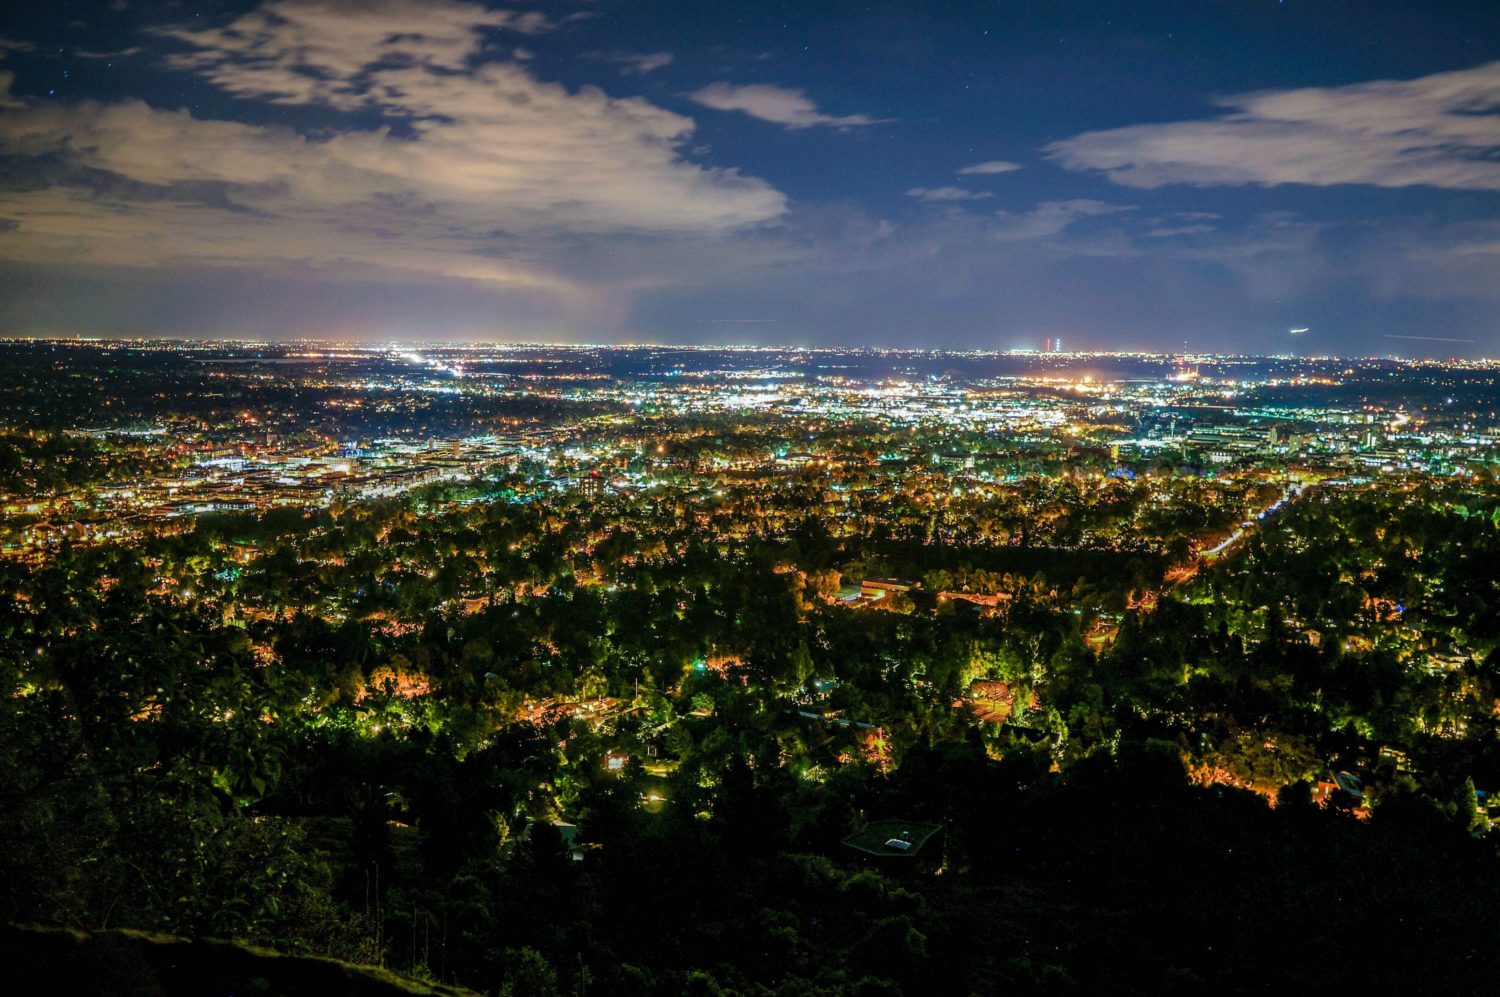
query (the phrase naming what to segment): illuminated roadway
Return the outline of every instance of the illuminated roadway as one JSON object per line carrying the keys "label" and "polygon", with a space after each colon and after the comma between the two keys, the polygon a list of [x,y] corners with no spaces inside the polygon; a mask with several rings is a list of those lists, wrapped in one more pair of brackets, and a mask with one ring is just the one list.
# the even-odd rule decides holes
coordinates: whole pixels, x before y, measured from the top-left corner
{"label": "illuminated roadway", "polygon": [[1215,557],[1244,538],[1249,529],[1281,509],[1296,498],[1309,487],[1306,483],[1294,486],[1291,492],[1262,511],[1256,516],[1254,521],[1248,521],[1228,536],[1224,541],[1212,548],[1203,552],[1201,558],[1208,559]]}

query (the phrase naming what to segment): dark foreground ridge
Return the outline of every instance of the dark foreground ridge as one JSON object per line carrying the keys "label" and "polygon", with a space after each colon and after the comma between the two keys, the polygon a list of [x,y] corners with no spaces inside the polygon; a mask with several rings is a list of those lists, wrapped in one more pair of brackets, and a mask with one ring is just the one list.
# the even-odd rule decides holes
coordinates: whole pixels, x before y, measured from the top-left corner
{"label": "dark foreground ridge", "polygon": [[8,924],[0,929],[0,956],[9,970],[11,993],[31,994],[52,993],[109,995],[113,997],[215,997],[244,994],[275,994],[284,997],[437,997],[462,997],[471,991],[409,980],[383,969],[312,956],[288,956],[236,941],[185,938],[131,930],[75,931],[70,929]]}

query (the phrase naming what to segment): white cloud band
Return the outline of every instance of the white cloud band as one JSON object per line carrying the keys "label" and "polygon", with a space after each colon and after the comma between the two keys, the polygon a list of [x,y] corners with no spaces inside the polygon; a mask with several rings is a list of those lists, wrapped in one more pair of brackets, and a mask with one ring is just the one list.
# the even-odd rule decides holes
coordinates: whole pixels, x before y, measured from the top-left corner
{"label": "white cloud band", "polygon": [[1104,171],[1115,183],[1147,189],[1175,183],[1198,185],[1361,184],[1385,187],[1423,186],[1500,191],[1500,61],[1469,69],[1432,75],[1408,81],[1381,81],[1338,87],[1269,91],[1228,97],[1218,102],[1233,112],[1215,120],[1140,125],[1082,134],[1046,147],[1047,155],[1069,169]]}
{"label": "white cloud band", "polygon": [[736,85],[721,81],[709,85],[692,94],[691,99],[703,106],[722,111],[739,111],[759,119],[796,129],[818,126],[841,128],[878,124],[886,120],[860,115],[835,116],[822,113],[802,91],[763,84]]}

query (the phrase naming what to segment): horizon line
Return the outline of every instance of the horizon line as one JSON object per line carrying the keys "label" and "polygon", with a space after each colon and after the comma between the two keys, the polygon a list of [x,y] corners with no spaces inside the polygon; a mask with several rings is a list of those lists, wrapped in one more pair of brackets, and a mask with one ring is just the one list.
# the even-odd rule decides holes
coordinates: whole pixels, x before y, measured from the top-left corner
{"label": "horizon line", "polygon": [[1404,363],[1431,363],[1500,364],[1497,357],[1404,357],[1391,354],[1328,354],[1308,355],[1143,349],[1047,351],[1037,347],[1014,347],[1005,349],[884,347],[880,346],[815,346],[792,344],[730,344],[643,342],[602,343],[486,340],[349,340],[312,338],[264,339],[221,336],[195,338],[169,335],[143,335],[21,334],[0,334],[0,343],[42,343],[68,345],[158,344],[164,346],[207,346],[280,347],[313,346],[376,353],[419,347],[462,349],[655,350],[869,354],[929,356],[1081,358],[1104,357],[1309,361],[1378,361]]}

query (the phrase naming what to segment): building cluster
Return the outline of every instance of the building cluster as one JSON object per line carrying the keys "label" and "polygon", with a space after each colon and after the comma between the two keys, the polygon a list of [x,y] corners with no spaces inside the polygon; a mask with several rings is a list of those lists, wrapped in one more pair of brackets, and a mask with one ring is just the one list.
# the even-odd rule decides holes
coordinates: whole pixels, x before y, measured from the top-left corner
{"label": "building cluster", "polygon": [[[811,483],[835,516],[869,516],[893,496],[942,513],[1037,477],[1075,479],[1097,490],[1116,480],[1168,483],[1182,478],[1279,485],[1283,497],[1296,482],[1381,475],[1464,475],[1494,465],[1500,452],[1500,424],[1493,411],[1443,395],[1450,381],[1483,388],[1494,376],[1475,364],[1392,367],[1387,363],[1316,360],[1062,354],[1056,341],[1047,353],[1018,355],[834,351],[553,348],[317,349],[258,345],[54,344],[42,355],[53,375],[91,400],[61,432],[117,457],[94,478],[52,489],[0,486],[0,550],[35,557],[62,542],[114,542],[202,514],[312,508],[393,497],[432,485],[508,473],[520,493],[573,491],[590,501],[669,485],[703,503],[690,514],[710,517],[716,496]],[[1343,390],[1383,376],[1428,391],[1432,405]],[[183,352],[193,359],[182,387],[162,391],[151,365]],[[134,382],[116,369],[122,356],[137,366]],[[175,407],[171,395],[198,386]]]}

